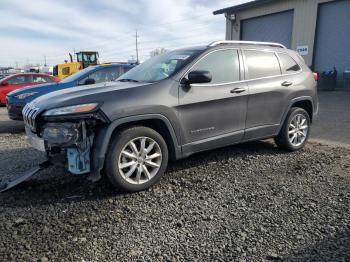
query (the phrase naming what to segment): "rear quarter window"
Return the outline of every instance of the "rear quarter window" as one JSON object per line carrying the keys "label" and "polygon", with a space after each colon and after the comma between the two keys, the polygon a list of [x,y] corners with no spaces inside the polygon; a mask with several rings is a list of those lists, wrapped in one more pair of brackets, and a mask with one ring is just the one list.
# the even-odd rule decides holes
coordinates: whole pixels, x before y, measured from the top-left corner
{"label": "rear quarter window", "polygon": [[55,82],[53,78],[46,76],[44,76],[44,80],[45,78],[46,82],[51,83],[51,82]]}
{"label": "rear quarter window", "polygon": [[281,75],[281,71],[279,62],[277,57],[274,52],[261,51],[253,50],[244,50],[245,58],[248,69],[249,80],[250,79],[254,79],[266,77],[275,76]]}
{"label": "rear quarter window", "polygon": [[33,82],[36,83],[50,83],[54,81],[49,77],[45,76],[38,75],[40,76],[33,76]]}
{"label": "rear quarter window", "polygon": [[297,72],[301,70],[300,66],[297,63],[290,55],[284,53],[280,53],[278,54],[281,61],[282,73],[285,74],[289,74]]}

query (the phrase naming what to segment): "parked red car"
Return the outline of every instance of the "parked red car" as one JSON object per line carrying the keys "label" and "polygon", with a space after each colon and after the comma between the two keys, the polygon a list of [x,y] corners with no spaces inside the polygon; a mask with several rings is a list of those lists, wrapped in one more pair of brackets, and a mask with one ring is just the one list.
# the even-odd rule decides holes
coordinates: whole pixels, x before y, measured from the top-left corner
{"label": "parked red car", "polygon": [[17,74],[9,76],[6,77],[0,80],[0,105],[5,105],[6,103],[6,96],[9,92],[28,86],[42,84],[46,83],[59,82],[60,80],[56,77],[47,74],[25,73],[20,73],[22,74]]}

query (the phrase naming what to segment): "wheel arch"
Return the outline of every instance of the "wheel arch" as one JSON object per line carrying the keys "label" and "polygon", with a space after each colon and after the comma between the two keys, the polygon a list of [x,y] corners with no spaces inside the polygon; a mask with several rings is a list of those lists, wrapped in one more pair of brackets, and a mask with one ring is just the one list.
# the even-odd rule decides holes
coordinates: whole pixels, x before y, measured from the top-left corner
{"label": "wheel arch", "polygon": [[303,97],[298,97],[291,100],[286,110],[283,115],[277,134],[279,133],[288,114],[288,113],[292,107],[298,107],[302,108],[307,111],[310,117],[310,121],[312,122],[315,113],[314,111],[314,107],[313,100],[311,96],[301,96]]}
{"label": "wheel arch", "polygon": [[94,144],[92,152],[93,170],[93,175],[97,175],[101,171],[104,166],[105,157],[111,140],[116,133],[120,130],[132,126],[137,126],[137,125],[150,127],[155,130],[162,135],[168,146],[170,159],[175,160],[181,158],[182,154],[178,139],[171,123],[164,115],[158,114],[148,114],[146,115],[140,115],[127,117],[115,120],[105,127],[100,130],[95,138]]}
{"label": "wheel arch", "polygon": [[313,119],[313,104],[311,100],[309,100],[305,99],[307,100],[302,100],[294,102],[290,108],[295,107],[301,108],[304,109],[309,115],[311,123]]}

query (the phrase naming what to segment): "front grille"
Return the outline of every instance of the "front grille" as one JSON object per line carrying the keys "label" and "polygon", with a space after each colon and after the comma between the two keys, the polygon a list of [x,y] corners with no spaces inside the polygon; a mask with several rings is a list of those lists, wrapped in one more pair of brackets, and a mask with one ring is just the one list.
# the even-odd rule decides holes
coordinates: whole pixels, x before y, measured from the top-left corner
{"label": "front grille", "polygon": [[25,125],[30,128],[33,132],[36,132],[36,124],[35,119],[37,116],[39,112],[39,108],[35,107],[30,103],[24,107],[22,112]]}

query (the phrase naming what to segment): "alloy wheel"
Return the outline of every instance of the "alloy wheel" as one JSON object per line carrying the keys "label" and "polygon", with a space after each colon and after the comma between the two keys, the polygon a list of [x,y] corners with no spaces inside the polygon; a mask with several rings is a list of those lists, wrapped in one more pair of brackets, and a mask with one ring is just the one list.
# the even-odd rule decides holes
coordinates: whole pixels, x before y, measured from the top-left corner
{"label": "alloy wheel", "polygon": [[121,175],[128,183],[135,184],[141,184],[145,183],[149,181],[156,175],[159,170],[161,166],[162,160],[162,152],[160,147],[158,143],[153,139],[149,137],[138,137],[130,141],[125,145],[120,154],[118,161],[118,165],[119,171]]}
{"label": "alloy wheel", "polygon": [[302,114],[296,114],[292,119],[289,125],[288,132],[288,137],[289,141],[293,146],[297,147],[303,144],[307,137],[309,128],[307,118]]}

